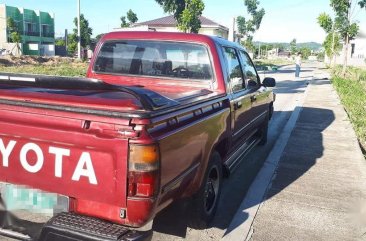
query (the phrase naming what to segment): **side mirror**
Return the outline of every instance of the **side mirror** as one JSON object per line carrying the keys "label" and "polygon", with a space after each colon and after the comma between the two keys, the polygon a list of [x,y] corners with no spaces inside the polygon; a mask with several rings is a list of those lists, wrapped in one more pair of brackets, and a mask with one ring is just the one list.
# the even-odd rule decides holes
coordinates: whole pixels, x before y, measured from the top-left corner
{"label": "side mirror", "polygon": [[270,77],[266,77],[263,81],[263,86],[266,87],[275,87],[276,85],[276,81],[275,79]]}

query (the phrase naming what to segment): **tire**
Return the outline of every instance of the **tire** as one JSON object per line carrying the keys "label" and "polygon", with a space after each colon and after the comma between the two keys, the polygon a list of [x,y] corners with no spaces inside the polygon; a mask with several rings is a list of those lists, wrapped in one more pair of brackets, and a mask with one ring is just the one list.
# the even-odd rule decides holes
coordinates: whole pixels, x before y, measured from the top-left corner
{"label": "tire", "polygon": [[212,221],[216,213],[221,194],[222,180],[223,179],[221,158],[218,152],[213,152],[209,161],[206,171],[204,179],[200,188],[196,195],[193,198],[191,211],[192,211],[190,223],[192,228],[199,229],[204,229],[208,227],[210,222]]}
{"label": "tire", "polygon": [[258,145],[262,146],[266,144],[267,143],[268,135],[269,116],[269,114],[267,114],[264,122],[261,126],[260,131],[259,129],[260,141],[259,140]]}

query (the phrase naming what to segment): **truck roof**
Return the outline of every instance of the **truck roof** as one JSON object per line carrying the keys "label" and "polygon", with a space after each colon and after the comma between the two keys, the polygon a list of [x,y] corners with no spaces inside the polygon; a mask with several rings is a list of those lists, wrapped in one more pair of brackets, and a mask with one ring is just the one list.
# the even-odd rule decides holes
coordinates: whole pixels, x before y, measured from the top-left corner
{"label": "truck roof", "polygon": [[173,32],[166,32],[144,31],[116,31],[118,32],[113,32],[105,34],[101,40],[101,42],[111,40],[132,39],[147,40],[145,39],[154,40],[170,40],[188,42],[194,42],[205,43],[209,44],[212,43],[216,43],[227,46],[231,46],[242,49],[246,51],[242,46],[235,42],[232,42],[220,37],[216,36],[212,36],[200,34],[191,33]]}

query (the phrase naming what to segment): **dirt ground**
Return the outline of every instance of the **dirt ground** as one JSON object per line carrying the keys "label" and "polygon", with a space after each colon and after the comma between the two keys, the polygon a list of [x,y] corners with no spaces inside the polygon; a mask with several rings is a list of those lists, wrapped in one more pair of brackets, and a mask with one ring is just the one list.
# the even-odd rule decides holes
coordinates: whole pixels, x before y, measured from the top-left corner
{"label": "dirt ground", "polygon": [[46,65],[54,65],[68,63],[81,63],[81,61],[74,58],[66,57],[62,57],[56,56],[52,57],[34,56],[22,56],[18,57],[7,55],[5,56],[0,56],[0,66],[9,66],[30,65],[41,65],[39,64]]}
{"label": "dirt ground", "polygon": [[77,77],[84,77],[86,74],[89,64],[89,63],[78,60],[74,58],[64,57],[57,57],[59,56],[52,57],[30,56],[22,56],[18,57],[10,56],[0,56],[0,72],[9,73],[35,74],[46,75],[64,76]]}

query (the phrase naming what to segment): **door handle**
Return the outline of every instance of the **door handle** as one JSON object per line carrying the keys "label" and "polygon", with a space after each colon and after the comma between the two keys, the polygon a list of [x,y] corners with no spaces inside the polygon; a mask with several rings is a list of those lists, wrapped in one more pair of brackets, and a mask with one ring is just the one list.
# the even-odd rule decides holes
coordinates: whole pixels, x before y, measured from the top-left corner
{"label": "door handle", "polygon": [[236,102],[234,104],[235,111],[237,109],[240,109],[242,106],[242,102],[240,101]]}
{"label": "door handle", "polygon": [[255,102],[257,100],[257,96],[255,95],[254,95],[250,97],[251,101],[251,102]]}

